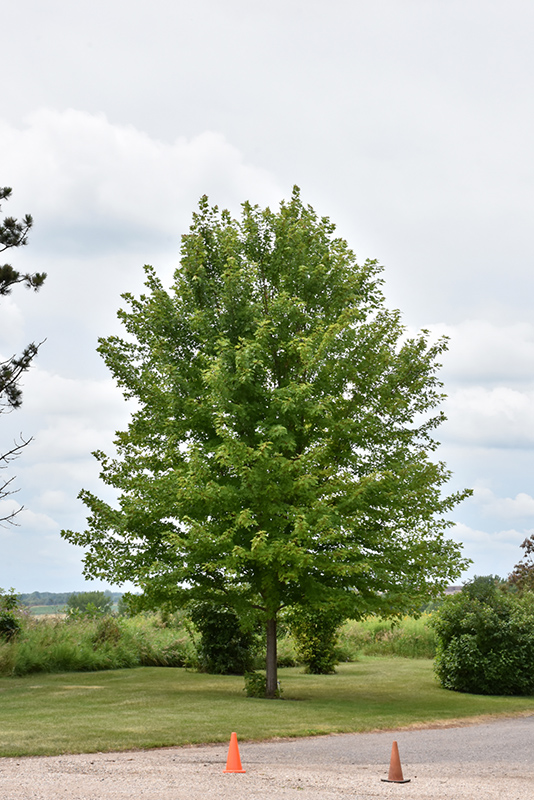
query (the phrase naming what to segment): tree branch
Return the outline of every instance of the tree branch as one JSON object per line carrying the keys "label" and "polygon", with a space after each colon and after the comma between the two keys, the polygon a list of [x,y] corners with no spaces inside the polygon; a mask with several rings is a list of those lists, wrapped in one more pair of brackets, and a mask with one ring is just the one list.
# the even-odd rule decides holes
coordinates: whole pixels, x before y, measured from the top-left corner
{"label": "tree branch", "polygon": [[[19,456],[22,449],[32,442],[33,436],[28,439],[24,439],[21,433],[20,438],[21,442],[19,444],[15,443],[11,449],[4,453],[0,453],[0,469],[5,469],[10,462],[14,460]],[[0,483],[0,501],[11,495],[15,494],[19,490],[13,490],[9,488],[15,477],[12,477]],[[5,527],[2,523],[7,523],[15,525],[14,518],[25,508],[21,505],[19,508],[9,512],[6,516],[0,517],[0,526]]]}

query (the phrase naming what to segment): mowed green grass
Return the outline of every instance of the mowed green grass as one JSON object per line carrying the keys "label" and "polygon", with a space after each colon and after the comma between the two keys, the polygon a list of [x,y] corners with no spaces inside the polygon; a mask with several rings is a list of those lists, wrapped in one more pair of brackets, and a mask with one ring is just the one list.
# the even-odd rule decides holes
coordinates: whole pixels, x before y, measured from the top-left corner
{"label": "mowed green grass", "polygon": [[488,697],[454,693],[441,689],[432,674],[432,661],[379,657],[362,657],[361,662],[340,665],[336,675],[324,676],[305,675],[300,668],[280,669],[284,700],[275,701],[245,698],[242,677],[206,675],[181,669],[150,667],[105,672],[46,674],[0,679],[0,756],[14,756],[106,751],[228,741],[232,731],[236,731],[240,740],[250,740],[400,728],[488,715],[534,714],[534,697],[524,698]]}

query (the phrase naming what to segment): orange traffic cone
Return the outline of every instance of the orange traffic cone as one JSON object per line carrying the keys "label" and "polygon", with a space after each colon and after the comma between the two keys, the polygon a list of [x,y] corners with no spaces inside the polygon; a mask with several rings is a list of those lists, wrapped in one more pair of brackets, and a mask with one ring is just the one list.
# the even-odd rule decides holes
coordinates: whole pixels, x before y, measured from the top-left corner
{"label": "orange traffic cone", "polygon": [[236,733],[232,732],[229,746],[226,767],[223,771],[225,773],[245,773],[246,771],[242,768]]}
{"label": "orange traffic cone", "polygon": [[385,782],[406,783],[410,782],[410,779],[404,780],[399,754],[397,741],[394,741],[392,747],[388,779],[380,779]]}

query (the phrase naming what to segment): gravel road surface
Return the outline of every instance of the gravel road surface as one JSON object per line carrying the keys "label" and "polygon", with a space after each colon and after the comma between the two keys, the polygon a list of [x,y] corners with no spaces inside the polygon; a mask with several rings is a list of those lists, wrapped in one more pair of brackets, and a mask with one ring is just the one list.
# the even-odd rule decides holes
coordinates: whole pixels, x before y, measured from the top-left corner
{"label": "gravel road surface", "polygon": [[[240,742],[239,747],[244,774],[224,774],[228,745],[200,746],[117,753],[0,759],[0,800],[153,800],[289,800],[312,800],[398,798],[405,800],[494,800],[534,800],[534,716],[467,726],[364,734],[348,734],[260,743]],[[410,782],[402,785],[381,782],[387,776],[393,739],[397,741],[404,775]]]}

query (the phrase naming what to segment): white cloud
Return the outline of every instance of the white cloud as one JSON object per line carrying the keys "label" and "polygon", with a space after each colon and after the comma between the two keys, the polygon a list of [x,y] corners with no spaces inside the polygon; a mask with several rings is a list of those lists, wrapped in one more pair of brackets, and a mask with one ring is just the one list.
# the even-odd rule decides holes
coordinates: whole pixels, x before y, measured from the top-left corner
{"label": "white cloud", "polygon": [[[14,513],[20,510],[20,503],[17,503],[15,499],[10,496],[0,500],[0,520],[6,520]],[[2,530],[5,537],[7,537],[13,530],[10,523],[6,522],[2,522],[0,525],[0,530]]]}
{"label": "white cloud", "polygon": [[56,424],[45,429],[36,432],[32,444],[32,460],[38,460],[42,463],[44,458],[49,463],[57,460],[62,461],[80,458],[86,459],[91,452],[109,445],[113,435],[113,430],[104,430],[82,424],[78,420],[68,421],[59,420]]}
{"label": "white cloud", "polygon": [[460,523],[453,527],[449,532],[450,537],[463,545],[463,556],[472,559],[473,563],[462,577],[464,581],[476,575],[496,574],[506,578],[521,557],[522,553],[520,546],[524,539],[534,531],[530,530],[519,531],[515,529],[507,529],[492,533]]}
{"label": "white cloud", "polygon": [[81,378],[69,378],[40,369],[38,365],[25,378],[25,389],[27,393],[25,408],[29,413],[37,413],[52,417],[82,417],[93,420],[97,417],[113,421],[123,419],[127,408],[131,409],[134,404],[126,402],[112,379],[96,380],[89,380]]}
{"label": "white cloud", "polygon": [[103,499],[114,502],[116,493],[99,480],[99,464],[90,453],[99,448],[112,455],[115,431],[126,427],[134,404],[125,402],[112,380],[93,380],[68,378],[42,370],[37,366],[29,373],[25,387],[25,401],[20,411],[7,416],[2,425],[2,441],[11,441],[21,429],[33,435],[33,441],[23,450],[19,459],[10,466],[9,474],[15,476],[14,486],[18,491],[14,499],[27,508],[20,516],[20,524],[27,531],[39,531],[46,519],[54,521],[56,531],[64,527],[79,527],[84,525],[86,510],[77,497],[81,488],[96,490]]}
{"label": "white cloud", "polygon": [[[5,588],[13,586],[18,592],[43,591],[78,591],[86,589],[109,589],[109,584],[98,581],[85,581],[82,572],[83,549],[67,542],[60,537],[60,526],[54,518],[44,513],[37,513],[24,508],[17,519],[19,526],[0,527],[0,550],[2,554],[0,561],[0,586]],[[122,590],[134,589],[133,584],[127,583]]]}
{"label": "white cloud", "polygon": [[[0,344],[19,337],[23,329],[23,315],[12,297],[7,297],[3,296],[1,300],[0,329]],[[0,353],[0,362],[13,354],[12,353]]]}
{"label": "white cloud", "polygon": [[60,489],[58,490],[47,490],[41,493],[39,500],[41,508],[47,509],[50,513],[54,513],[56,511],[62,511],[73,504],[73,500],[70,494]]}
{"label": "white cloud", "polygon": [[[64,587],[57,591],[70,590],[73,585],[83,586],[80,564],[81,550],[63,541],[60,537],[57,525],[45,515],[37,514],[32,515],[24,510],[20,515],[20,527],[7,531],[0,529],[0,546],[2,550],[2,560],[0,564],[0,586],[14,586],[18,591],[47,590],[52,580],[53,586]],[[23,522],[22,514],[27,514]]]}
{"label": "white cloud", "polygon": [[59,528],[57,522],[51,517],[43,513],[37,513],[29,509],[24,508],[17,517],[17,523],[27,529],[31,529],[33,533],[37,534],[41,532],[44,534],[51,531],[58,532]]}
{"label": "white cloud", "polygon": [[528,534],[528,531],[519,531],[515,529],[507,529],[494,532],[490,532],[472,528],[462,523],[457,523],[451,530],[453,536],[457,540],[467,543],[481,545],[490,544],[499,544],[503,546],[511,545],[518,546]]}
{"label": "white cloud", "polygon": [[482,445],[492,448],[531,448],[534,444],[534,390],[522,392],[508,387],[488,388],[480,385],[450,392],[443,406],[448,419],[442,430],[442,441],[460,441],[467,446],[474,445]]}
{"label": "white cloud", "polygon": [[5,157],[2,185],[12,185],[14,192],[4,211],[18,217],[30,211],[36,220],[27,247],[12,253],[13,264],[21,271],[45,271],[49,275],[39,294],[17,288],[8,302],[2,299],[2,321],[0,325],[0,349],[6,353],[17,352],[30,341],[47,340],[38,361],[67,374],[94,372],[96,336],[117,332],[116,311],[123,303],[119,295],[126,291],[137,294],[143,289],[143,263],[153,264],[164,282],[168,282],[178,264],[181,234],[186,233],[201,195],[209,193],[210,201],[239,213],[239,203],[248,198],[263,204],[278,204],[283,194],[271,172],[246,161],[241,152],[217,132],[205,130],[197,135],[164,143],[129,125],[112,124],[104,115],[73,110],[59,111],[44,108],[29,115],[20,128],[0,119],[0,151]]}
{"label": "white cloud", "polygon": [[68,378],[43,370],[36,366],[25,376],[24,389],[24,403],[20,413],[8,416],[9,426],[4,425],[4,432],[11,430],[13,438],[24,423],[24,430],[31,430],[33,438],[31,446],[24,451],[24,464],[50,464],[55,461],[71,461],[75,459],[88,459],[93,450],[101,448],[109,450],[116,430],[126,426],[131,412],[136,405],[132,402],[126,402],[112,379],[92,380],[80,378]]}
{"label": "white cloud", "polygon": [[483,515],[503,519],[515,520],[522,519],[534,518],[534,498],[530,495],[524,492],[518,493],[514,498],[508,497],[497,497],[488,487],[478,486],[474,488],[473,498],[473,502],[478,505]]}
{"label": "white cloud", "polygon": [[149,240],[153,250],[177,245],[180,234],[187,230],[193,210],[202,194],[209,193],[212,202],[236,208],[248,196],[261,202],[279,202],[281,195],[277,182],[268,171],[245,162],[241,153],[218,132],[205,131],[189,139],[181,136],[171,143],[159,141],[130,125],[114,125],[102,114],[93,114],[72,109],[61,112],[45,108],[30,114],[22,131],[0,121],[0,149],[9,153],[9,168],[3,179],[16,187],[17,197],[24,197],[36,220],[34,238],[41,247],[47,241],[57,255],[81,253],[94,258],[95,254],[138,249],[141,242]]}
{"label": "white cloud", "polygon": [[533,366],[534,362],[534,324],[522,321],[511,324],[496,324],[484,319],[469,319],[455,325],[440,323],[434,323],[424,326],[431,330],[433,338],[448,336],[450,340],[448,352],[442,356],[443,366],[441,374],[446,385],[461,383],[493,385],[516,383],[520,382],[530,384],[534,382]]}

